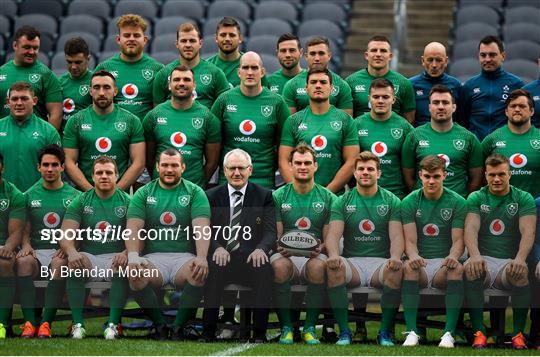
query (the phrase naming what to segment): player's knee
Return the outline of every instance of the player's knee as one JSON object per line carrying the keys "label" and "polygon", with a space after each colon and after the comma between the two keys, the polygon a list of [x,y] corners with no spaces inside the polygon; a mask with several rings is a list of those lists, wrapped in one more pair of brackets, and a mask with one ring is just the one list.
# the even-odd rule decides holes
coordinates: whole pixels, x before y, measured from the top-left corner
{"label": "player's knee", "polygon": [[309,282],[317,284],[323,284],[325,280],[326,263],[324,261],[317,259],[310,259],[306,265],[306,275]]}
{"label": "player's knee", "polygon": [[63,266],[66,266],[67,264],[67,259],[56,257],[54,257],[51,261],[49,265],[52,270],[53,268],[56,272],[57,271]]}
{"label": "player's knee", "polygon": [[14,259],[0,259],[0,275],[3,276],[9,276],[13,274],[14,268]]}
{"label": "player's knee", "polygon": [[274,281],[277,283],[283,283],[291,279],[293,271],[293,266],[289,259],[281,258],[271,263],[274,273]]}
{"label": "player's knee", "polygon": [[404,279],[409,280],[418,280],[418,271],[412,268],[411,263],[410,265],[409,261],[406,261],[403,265],[403,275]]}
{"label": "player's knee", "polygon": [[398,270],[394,270],[386,268],[385,267],[384,276],[384,284],[394,289],[400,288],[404,276],[403,269]]}
{"label": "player's knee", "polygon": [[25,276],[30,275],[32,274],[34,269],[35,259],[32,255],[25,255],[27,256],[16,258],[15,263],[18,277],[19,276]]}
{"label": "player's knee", "polygon": [[507,272],[507,278],[510,285],[517,287],[521,287],[529,285],[529,282],[528,273],[526,273],[522,275],[518,278],[515,278],[511,277]]}
{"label": "player's knee", "polygon": [[330,288],[331,287],[337,286],[345,283],[346,277],[346,272],[344,267],[339,268],[341,269],[327,269],[327,284]]}
{"label": "player's knee", "polygon": [[463,265],[459,264],[453,269],[448,270],[447,275],[448,279],[451,280],[459,280],[463,279],[464,269]]}

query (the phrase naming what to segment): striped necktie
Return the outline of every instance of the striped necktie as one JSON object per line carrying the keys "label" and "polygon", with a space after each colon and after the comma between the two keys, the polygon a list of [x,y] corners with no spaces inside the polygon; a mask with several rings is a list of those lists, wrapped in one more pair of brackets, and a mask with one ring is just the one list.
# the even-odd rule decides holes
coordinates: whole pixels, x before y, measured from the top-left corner
{"label": "striped necktie", "polygon": [[[240,242],[238,241],[237,236],[239,232],[240,220],[242,210],[243,196],[242,192],[236,190],[233,194],[235,195],[235,199],[234,204],[232,210],[232,215],[230,224],[231,228],[231,236],[226,246],[226,250],[229,252],[233,252],[237,250],[240,246]],[[239,228],[232,228],[237,226]]]}

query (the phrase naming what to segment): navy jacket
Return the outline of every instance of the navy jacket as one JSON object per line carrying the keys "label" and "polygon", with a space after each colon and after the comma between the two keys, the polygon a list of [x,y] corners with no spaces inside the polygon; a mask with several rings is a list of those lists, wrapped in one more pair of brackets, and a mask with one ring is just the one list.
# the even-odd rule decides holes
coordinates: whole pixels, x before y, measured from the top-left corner
{"label": "navy jacket", "polygon": [[534,114],[532,118],[532,124],[537,127],[540,128],[540,79],[538,79],[524,86],[523,89],[527,90],[533,97],[534,103]]}

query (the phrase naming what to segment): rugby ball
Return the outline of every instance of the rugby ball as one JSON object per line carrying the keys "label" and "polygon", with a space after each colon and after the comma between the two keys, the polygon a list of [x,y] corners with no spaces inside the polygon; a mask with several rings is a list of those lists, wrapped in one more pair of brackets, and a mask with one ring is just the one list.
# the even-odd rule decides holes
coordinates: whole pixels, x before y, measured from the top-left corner
{"label": "rugby ball", "polygon": [[279,239],[278,244],[285,250],[292,255],[297,256],[302,256],[309,257],[311,252],[315,250],[320,244],[319,240],[312,235],[306,232],[302,231],[290,231],[285,234]]}

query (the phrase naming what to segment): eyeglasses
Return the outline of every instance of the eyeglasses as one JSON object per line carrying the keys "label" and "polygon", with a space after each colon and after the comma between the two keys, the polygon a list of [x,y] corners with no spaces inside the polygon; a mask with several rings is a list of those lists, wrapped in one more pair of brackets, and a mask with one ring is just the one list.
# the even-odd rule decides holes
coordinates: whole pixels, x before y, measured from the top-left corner
{"label": "eyeglasses", "polygon": [[249,166],[226,166],[226,169],[232,172],[236,172],[234,171],[239,170],[241,172],[245,171]]}

